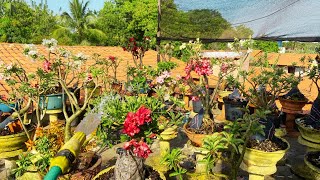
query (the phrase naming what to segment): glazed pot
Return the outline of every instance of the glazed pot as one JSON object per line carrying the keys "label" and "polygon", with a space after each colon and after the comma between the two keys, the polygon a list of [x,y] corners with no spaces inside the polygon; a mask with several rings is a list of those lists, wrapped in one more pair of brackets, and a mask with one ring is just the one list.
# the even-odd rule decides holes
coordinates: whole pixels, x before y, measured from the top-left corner
{"label": "glazed pot", "polygon": [[25,143],[28,139],[28,138],[25,132],[21,132],[21,133],[10,135],[4,136],[0,136],[0,159],[14,157],[22,153],[25,149]]}
{"label": "glazed pot", "polygon": [[187,127],[187,123],[185,123],[183,127],[184,131],[191,142],[195,144],[196,146],[201,147],[203,143],[203,139],[208,136],[211,136],[207,134],[197,134],[188,130]]}
{"label": "glazed pot", "polygon": [[[274,152],[266,152],[250,148],[246,148],[244,156],[242,163],[240,167],[244,170],[250,173],[249,178],[250,179],[264,179],[264,176],[274,174],[277,170],[277,169],[276,165],[278,161],[282,159],[290,147],[289,143],[285,140],[283,139],[279,139],[285,143],[287,148],[283,150],[279,150]],[[240,148],[241,150],[242,152],[242,148]]]}
{"label": "glazed pot", "polygon": [[12,108],[13,108],[17,109],[18,107],[18,103],[12,103],[8,105],[4,104],[5,103],[0,103],[0,110],[4,113],[10,113],[14,111]]}
{"label": "glazed pot", "polygon": [[245,113],[242,109],[245,108],[248,102],[249,101],[237,101],[229,100],[228,97],[224,97],[223,99],[225,108],[225,119],[230,121],[234,121],[238,119],[238,118],[242,118]]}
{"label": "glazed pot", "polygon": [[39,105],[41,109],[44,108],[46,108],[48,110],[53,110],[62,109],[63,107],[63,102],[67,97],[67,95],[65,94],[59,93],[60,94],[54,94],[42,96],[40,96]]}
{"label": "glazed pot", "polygon": [[319,156],[318,158],[320,161],[320,151],[317,151],[313,152],[309,152],[305,155],[304,160],[305,164],[311,169],[318,174],[318,177],[320,177],[320,167],[318,167],[313,164],[307,159],[311,158],[309,157],[313,155]]}
{"label": "glazed pot", "polygon": [[302,137],[307,140],[315,143],[320,143],[320,130],[315,129],[308,127],[304,126],[301,121],[303,119],[299,118],[295,120],[296,123],[298,127],[298,129]]}
{"label": "glazed pot", "polygon": [[302,108],[305,106],[308,101],[306,100],[295,100],[285,99],[280,97],[279,99],[280,103],[282,106],[282,111],[288,113],[298,113],[302,112]]}

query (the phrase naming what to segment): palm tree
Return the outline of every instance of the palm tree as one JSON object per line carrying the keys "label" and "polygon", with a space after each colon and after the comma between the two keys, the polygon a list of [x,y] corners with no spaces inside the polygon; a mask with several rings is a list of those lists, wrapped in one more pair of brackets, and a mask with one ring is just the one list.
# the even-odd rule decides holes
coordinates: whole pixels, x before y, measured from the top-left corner
{"label": "palm tree", "polygon": [[92,13],[88,11],[88,7],[89,1],[71,0],[73,1],[69,1],[69,5],[70,13],[64,12],[62,13],[61,17],[61,21],[63,25],[57,28],[53,33],[54,36],[61,36],[61,35],[66,33],[66,30],[70,32],[66,34],[74,33],[78,44],[81,43],[85,40],[89,41],[90,42],[101,44],[101,42],[97,42],[106,39],[106,35],[100,30],[95,28],[95,21],[96,17]]}

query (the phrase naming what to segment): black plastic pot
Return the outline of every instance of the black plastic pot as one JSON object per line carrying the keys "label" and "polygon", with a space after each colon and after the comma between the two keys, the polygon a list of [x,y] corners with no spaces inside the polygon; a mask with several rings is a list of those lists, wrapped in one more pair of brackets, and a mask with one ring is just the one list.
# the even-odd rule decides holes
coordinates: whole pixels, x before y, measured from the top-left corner
{"label": "black plastic pot", "polygon": [[248,102],[249,101],[235,101],[231,100],[227,97],[224,97],[223,99],[225,107],[225,116],[226,120],[233,121],[237,120],[238,118],[242,118],[245,112],[244,112],[243,108],[245,108]]}

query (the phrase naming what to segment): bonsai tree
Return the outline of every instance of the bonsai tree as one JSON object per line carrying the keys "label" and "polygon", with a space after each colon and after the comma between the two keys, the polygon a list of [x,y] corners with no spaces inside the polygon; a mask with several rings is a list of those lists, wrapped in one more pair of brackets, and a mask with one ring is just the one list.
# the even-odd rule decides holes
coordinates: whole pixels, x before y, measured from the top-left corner
{"label": "bonsai tree", "polygon": [[302,62],[307,64],[308,69],[305,73],[308,78],[312,81],[312,85],[311,83],[310,87],[314,84],[317,88],[318,92],[317,97],[314,101],[312,106],[311,111],[309,115],[304,121],[304,122],[306,125],[310,125],[314,128],[316,129],[320,129],[320,120],[319,122],[320,117],[319,113],[320,99],[320,87],[319,83],[320,75],[320,52],[319,48],[315,49],[317,50],[318,54],[315,59],[308,59],[307,63],[306,60],[306,58],[305,57],[301,59]]}
{"label": "bonsai tree", "polygon": [[[209,175],[212,174],[223,177],[227,179],[237,179],[237,175],[239,170],[240,165],[244,157],[245,151],[243,147],[247,147],[252,135],[257,134],[264,134],[263,130],[263,126],[259,122],[260,118],[265,118],[268,112],[259,110],[255,113],[251,115],[247,113],[242,117],[224,126],[223,132],[217,132],[212,135],[205,138],[203,143],[202,148],[208,152],[204,159],[207,165],[207,172]],[[219,161],[226,164],[229,168],[228,174],[217,174],[211,170]]]}
{"label": "bonsai tree", "polygon": [[156,122],[152,121],[151,115],[152,111],[142,105],[136,112],[130,112],[128,113],[124,122],[124,127],[123,132],[127,135],[130,140],[126,142],[123,148],[117,150],[119,155],[116,162],[115,169],[115,179],[120,180],[128,180],[145,179],[145,172],[143,163],[145,158],[147,158],[151,152],[149,147],[146,142],[146,138],[150,135],[152,129]]}
{"label": "bonsai tree", "polygon": [[[51,40],[44,39],[42,44],[46,47],[48,55],[46,56],[37,52],[36,46],[27,46],[23,52],[34,61],[38,61],[43,62],[43,67],[38,69],[36,73],[38,82],[38,88],[39,92],[38,96],[44,95],[50,93],[56,86],[62,92],[63,96],[67,96],[70,103],[71,115],[67,110],[67,106],[65,101],[63,101],[63,113],[66,119],[65,130],[65,141],[69,140],[71,136],[71,124],[87,107],[90,101],[93,97],[95,91],[100,85],[99,77],[103,74],[103,66],[98,66],[97,58],[93,58],[94,62],[90,65],[86,61],[90,58],[82,53],[79,53],[75,55],[68,51],[62,48],[58,48],[56,39],[49,39]],[[84,101],[81,103],[74,93],[81,90],[79,89],[84,89]],[[37,116],[38,118],[40,113],[42,118],[46,112],[39,106],[39,101],[35,101],[38,105],[37,110]],[[92,88],[89,84],[94,86]],[[73,90],[69,89],[73,87]]]}
{"label": "bonsai tree", "polygon": [[[279,95],[287,92],[294,87],[299,83],[299,79],[292,74],[286,73],[282,67],[278,67],[276,63],[272,65],[268,62],[266,54],[257,60],[251,62],[252,69],[248,71],[239,71],[239,79],[232,76],[228,76],[227,80],[229,84],[232,84],[235,88],[239,89],[243,96],[247,98],[251,104],[253,104],[255,108],[272,113],[276,113],[277,109],[275,102]],[[266,126],[271,126],[266,130],[268,131],[273,129],[273,123],[270,121],[261,119],[261,123],[270,124]],[[271,132],[266,132],[266,135],[271,138],[274,134]]]}
{"label": "bonsai tree", "polygon": [[[202,49],[202,45],[199,39],[194,42],[191,41],[187,44],[183,43],[180,48],[185,56],[182,57],[182,59],[188,59],[187,64],[185,68],[186,76],[182,80],[191,87],[193,95],[193,100],[200,100],[202,104],[204,112],[204,116],[202,124],[202,127],[206,127],[208,129],[214,129],[214,123],[210,116],[212,109],[217,103],[216,96],[225,77],[236,69],[237,65],[230,59],[225,61],[220,59],[215,59],[203,58],[201,54]],[[219,67],[218,78],[216,85],[212,94],[210,94],[209,89],[209,78],[213,73],[213,66],[216,65]],[[192,77],[195,71],[199,78],[199,82],[194,81]],[[246,59],[241,59],[242,62]]]}

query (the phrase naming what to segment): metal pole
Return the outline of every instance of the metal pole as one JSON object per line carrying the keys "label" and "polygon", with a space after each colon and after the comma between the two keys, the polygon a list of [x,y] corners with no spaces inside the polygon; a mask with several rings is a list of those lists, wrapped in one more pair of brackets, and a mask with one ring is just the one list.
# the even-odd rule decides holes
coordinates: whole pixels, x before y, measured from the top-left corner
{"label": "metal pole", "polygon": [[158,24],[157,31],[156,43],[157,57],[157,62],[160,62],[160,47],[161,39],[160,41],[161,31],[160,25],[161,17],[161,0],[158,0],[158,21],[157,26]]}

